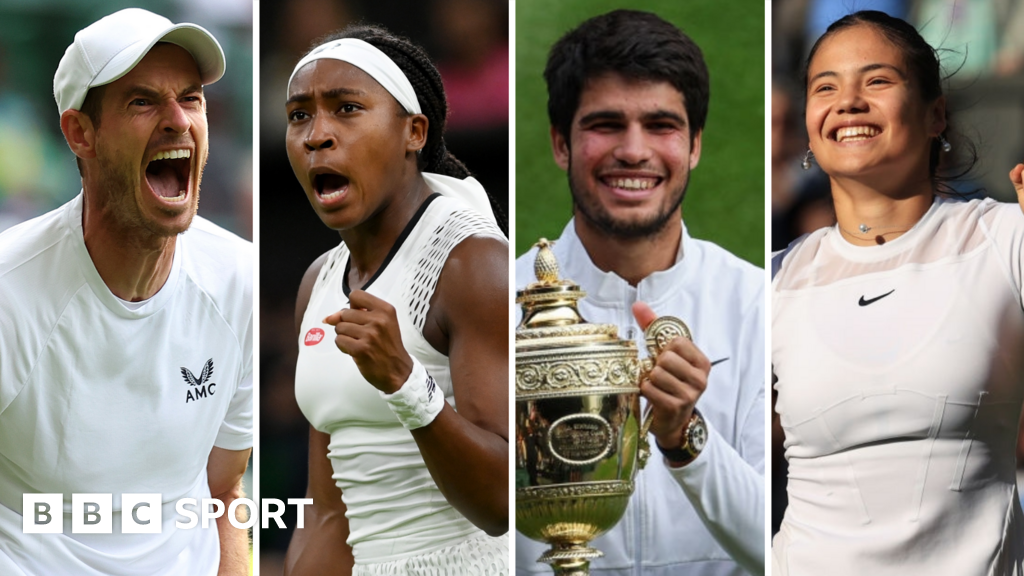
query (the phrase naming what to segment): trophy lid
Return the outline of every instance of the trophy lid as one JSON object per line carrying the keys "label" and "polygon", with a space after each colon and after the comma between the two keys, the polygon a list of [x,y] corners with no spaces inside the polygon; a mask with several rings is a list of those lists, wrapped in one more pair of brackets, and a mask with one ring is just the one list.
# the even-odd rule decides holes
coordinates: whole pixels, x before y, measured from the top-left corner
{"label": "trophy lid", "polygon": [[560,279],[558,263],[551,249],[552,243],[542,237],[536,245],[539,249],[534,262],[534,270],[537,281],[518,291],[516,301],[522,308],[522,320],[516,330],[516,348],[517,358],[521,358],[521,354],[533,351],[549,351],[596,346],[606,351],[612,348],[636,355],[635,343],[618,338],[618,327],[613,324],[593,324],[586,321],[579,312],[577,304],[587,293],[570,279]]}

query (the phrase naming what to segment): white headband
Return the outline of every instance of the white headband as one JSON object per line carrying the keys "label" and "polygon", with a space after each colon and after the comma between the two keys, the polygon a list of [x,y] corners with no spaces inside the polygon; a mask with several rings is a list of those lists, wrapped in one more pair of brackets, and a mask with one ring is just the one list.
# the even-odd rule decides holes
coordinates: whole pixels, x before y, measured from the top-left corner
{"label": "white headband", "polygon": [[299,61],[289,79],[288,88],[299,69],[315,60],[327,58],[346,62],[366,72],[394,97],[408,113],[415,114],[422,113],[413,87],[398,65],[383,52],[365,41],[353,38],[345,38],[326,43],[317,47]]}

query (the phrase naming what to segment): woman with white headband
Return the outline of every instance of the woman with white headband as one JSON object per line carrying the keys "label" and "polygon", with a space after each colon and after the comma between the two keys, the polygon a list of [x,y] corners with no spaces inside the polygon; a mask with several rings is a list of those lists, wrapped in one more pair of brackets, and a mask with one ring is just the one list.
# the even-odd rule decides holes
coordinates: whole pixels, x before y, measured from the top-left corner
{"label": "woman with white headband", "polygon": [[324,40],[298,63],[288,85],[286,146],[291,164],[314,209],[328,227],[339,231],[342,243],[315,261],[302,280],[296,307],[299,354],[296,373],[296,399],[311,424],[308,493],[314,504],[305,508],[304,527],[295,531],[287,556],[286,574],[423,575],[508,574],[508,244],[492,210],[493,200],[445,148],[442,137],[447,109],[441,78],[425,53],[407,40],[375,27],[356,27]]}

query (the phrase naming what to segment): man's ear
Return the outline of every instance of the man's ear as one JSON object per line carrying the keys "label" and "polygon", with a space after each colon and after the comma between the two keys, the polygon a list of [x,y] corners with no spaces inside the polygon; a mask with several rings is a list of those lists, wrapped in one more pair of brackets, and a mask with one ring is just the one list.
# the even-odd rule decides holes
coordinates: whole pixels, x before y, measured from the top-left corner
{"label": "man's ear", "polygon": [[692,136],[690,154],[690,170],[696,168],[699,162],[701,153],[702,133],[702,129]]}
{"label": "man's ear", "polygon": [[563,171],[568,171],[570,160],[570,150],[569,143],[566,139],[556,127],[550,126],[550,135],[553,155],[556,163]]}
{"label": "man's ear", "polygon": [[410,128],[407,143],[407,151],[414,152],[418,151],[424,148],[427,142],[427,137],[429,125],[429,120],[424,114],[414,114],[411,118]]}
{"label": "man's ear", "polygon": [[89,116],[79,110],[67,110],[61,116],[60,125],[65,138],[72,152],[79,158],[88,159],[96,157],[96,130]]}

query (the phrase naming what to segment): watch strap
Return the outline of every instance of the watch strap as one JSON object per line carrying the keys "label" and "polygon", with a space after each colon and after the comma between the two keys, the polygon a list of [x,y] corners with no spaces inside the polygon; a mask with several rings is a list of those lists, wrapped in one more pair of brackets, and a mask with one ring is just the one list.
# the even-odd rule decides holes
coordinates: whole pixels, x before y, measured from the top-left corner
{"label": "watch strap", "polygon": [[656,439],[655,443],[664,457],[671,463],[684,466],[692,462],[700,454],[701,450],[693,448],[690,443],[690,437],[695,427],[702,427],[706,433],[706,425],[702,416],[698,410],[694,408],[689,421],[683,432],[683,440],[680,446],[672,448],[664,448]]}

